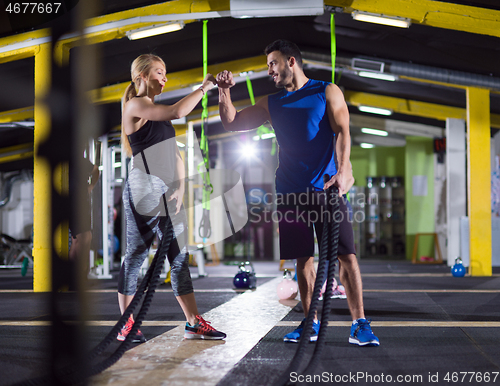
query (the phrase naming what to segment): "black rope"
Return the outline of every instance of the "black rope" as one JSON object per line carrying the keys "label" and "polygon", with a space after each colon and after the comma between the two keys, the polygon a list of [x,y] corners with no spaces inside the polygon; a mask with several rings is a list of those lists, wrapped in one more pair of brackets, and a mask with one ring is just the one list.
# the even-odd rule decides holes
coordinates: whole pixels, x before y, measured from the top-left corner
{"label": "black rope", "polygon": [[[69,385],[73,385],[85,382],[86,379],[105,370],[117,362],[132,345],[132,337],[135,336],[147,314],[157,287],[167,253],[174,236],[174,231],[171,219],[168,214],[167,201],[164,193],[162,197],[167,217],[166,230],[163,235],[160,245],[154,256],[153,260],[131,302],[115,325],[101,342],[87,354],[86,362],[90,362],[99,356],[116,338],[119,332],[123,327],[140,302],[146,291],[146,295],[131,330],[124,341],[109,357],[94,365],[83,368],[78,364],[71,364],[60,370],[59,377],[59,384]],[[52,375],[31,379],[16,384],[13,386],[32,386],[47,385],[52,386],[53,379]],[[149,175],[149,169],[143,153],[141,151],[146,169]]]}
{"label": "black rope", "polygon": [[[60,384],[72,385],[84,382],[88,378],[101,372],[108,368],[118,361],[123,355],[133,344],[132,337],[136,334],[142,323],[149,309],[154,294],[159,282],[159,278],[163,267],[167,251],[173,239],[174,230],[170,218],[168,218],[167,231],[164,235],[152,262],[139,287],[132,301],[118,321],[103,340],[93,349],[87,355],[87,361],[91,361],[101,354],[112,342],[116,340],[118,333],[123,327],[128,319],[140,302],[147,288],[146,296],[131,330],[124,341],[115,351],[111,356],[96,364],[92,365],[88,371],[84,371],[78,364],[73,364],[68,366],[60,371]],[[15,386],[28,386],[51,385],[53,381],[52,376],[42,376],[15,384]]]}
{"label": "black rope", "polygon": [[[331,300],[335,263],[338,258],[337,253],[338,249],[339,223],[338,221],[340,216],[338,198],[338,189],[333,186],[326,191],[326,202],[325,206],[328,210],[324,212],[323,221],[323,230],[317,274],[311,302],[309,310],[295,355],[287,368],[282,374],[276,385],[290,385],[290,375],[292,372],[300,374],[314,371],[319,361],[320,356],[325,343],[326,329],[331,306]],[[308,364],[301,371],[300,366],[303,360],[311,336],[313,320],[318,307],[320,292],[324,281],[327,259],[329,262],[329,267],[325,294],[323,296],[323,304],[321,324],[315,349],[312,357]],[[326,173],[323,177],[325,184],[330,178]],[[328,212],[333,217],[328,221]]]}
{"label": "black rope", "polygon": [[338,189],[329,188],[327,192],[327,200],[329,201],[326,205],[332,215],[332,220],[327,225],[328,229],[324,229],[324,233],[322,238],[324,243],[325,238],[328,243],[328,251],[324,254],[329,261],[328,278],[327,276],[326,290],[323,296],[323,305],[320,330],[318,336],[318,340],[312,357],[304,372],[308,374],[313,374],[317,366],[326,341],[326,330],[328,323],[332,300],[331,297],[333,293],[333,282],[335,270],[335,264],[338,259],[339,224],[341,220],[341,214],[339,210],[339,204],[338,200],[342,199],[338,194]]}

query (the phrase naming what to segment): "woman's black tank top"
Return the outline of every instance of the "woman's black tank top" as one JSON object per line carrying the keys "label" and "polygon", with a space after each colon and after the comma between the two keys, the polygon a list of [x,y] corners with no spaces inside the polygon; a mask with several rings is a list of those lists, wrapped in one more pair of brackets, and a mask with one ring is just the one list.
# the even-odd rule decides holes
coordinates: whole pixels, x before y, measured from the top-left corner
{"label": "woman's black tank top", "polygon": [[128,136],[132,151],[134,156],[144,150],[151,146],[161,142],[175,137],[175,130],[170,121],[150,121],[148,120],[140,129]]}

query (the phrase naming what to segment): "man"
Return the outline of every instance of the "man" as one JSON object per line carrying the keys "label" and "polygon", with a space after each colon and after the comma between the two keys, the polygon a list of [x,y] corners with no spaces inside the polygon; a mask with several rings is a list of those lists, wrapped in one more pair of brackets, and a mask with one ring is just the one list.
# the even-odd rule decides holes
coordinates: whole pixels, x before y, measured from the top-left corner
{"label": "man", "polygon": [[[73,201],[72,205],[83,207],[82,211],[83,217],[78,220],[71,215],[69,226],[72,238],[69,253],[69,259],[76,264],[79,277],[85,279],[89,270],[89,258],[92,238],[91,221],[91,205],[90,196],[93,189],[97,183],[99,178],[99,174],[98,166],[93,164],[86,158],[82,161],[83,177],[78,181],[78,175],[74,169],[70,166],[69,190]],[[78,200],[83,198],[83,202]]]}
{"label": "man", "polygon": [[[219,107],[222,123],[227,131],[244,131],[256,128],[268,121],[273,125],[279,146],[279,166],[276,172],[276,189],[278,200],[280,243],[280,254],[282,259],[296,259],[298,284],[305,316],[309,312],[316,275],[314,264],[314,229],[320,241],[323,227],[320,218],[325,196],[322,191],[333,185],[337,187],[341,196],[348,192],[354,182],[349,158],[350,150],[349,114],[342,92],[336,85],[308,79],[303,72],[301,52],[296,45],[284,40],[277,40],[266,47],[268,73],[274,80],[276,87],[284,89],[279,92],[260,99],[255,105],[237,112],[230,98],[230,88],[235,84],[231,72],[223,71],[217,75],[219,90]],[[340,278],[345,287],[348,303],[353,320],[349,342],[362,346],[379,346],[379,339],[371,332],[370,321],[365,319],[362,294],[362,281],[354,249],[352,225],[348,221],[348,200],[339,200],[343,220],[340,224],[339,246]],[[298,328],[284,337],[284,342],[296,342],[300,339],[305,319]],[[315,316],[311,341],[318,340],[319,322]],[[323,174],[333,176],[327,183],[323,183]]]}

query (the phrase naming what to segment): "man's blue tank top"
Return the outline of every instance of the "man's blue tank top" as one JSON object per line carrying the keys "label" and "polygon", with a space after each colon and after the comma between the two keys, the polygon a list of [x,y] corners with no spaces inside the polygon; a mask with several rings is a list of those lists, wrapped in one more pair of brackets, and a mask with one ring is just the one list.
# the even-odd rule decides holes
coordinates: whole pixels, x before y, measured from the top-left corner
{"label": "man's blue tank top", "polygon": [[335,164],[334,133],[330,125],[326,107],[326,100],[325,89],[329,83],[310,79],[303,87],[296,91],[288,93],[285,89],[268,97],[268,106],[273,126],[279,146],[279,165],[276,171],[276,192],[281,194],[305,192],[309,190],[323,190],[323,176],[326,172],[331,176],[337,173]]}

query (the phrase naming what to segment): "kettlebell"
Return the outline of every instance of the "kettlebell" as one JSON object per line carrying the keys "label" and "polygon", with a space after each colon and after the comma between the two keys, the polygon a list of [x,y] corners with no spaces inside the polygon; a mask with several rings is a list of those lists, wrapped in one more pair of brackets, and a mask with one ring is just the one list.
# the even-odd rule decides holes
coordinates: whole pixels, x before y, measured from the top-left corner
{"label": "kettlebell", "polygon": [[[325,280],[321,290],[320,291],[320,297],[321,297],[325,294],[326,290],[326,280]],[[332,289],[332,294],[337,287],[337,282],[335,278],[333,278]]]}
{"label": "kettlebell", "polygon": [[241,289],[251,289],[256,288],[256,277],[255,272],[251,263],[247,261],[248,262],[242,262],[239,266],[239,271],[235,276],[233,280],[233,284],[236,288]]}
{"label": "kettlebell", "polygon": [[292,275],[289,270],[285,269],[283,279],[279,284],[277,288],[278,297],[282,300],[290,300],[295,299],[298,293],[298,286],[297,282],[292,279]]}
{"label": "kettlebell", "polygon": [[462,259],[459,257],[457,257],[455,261],[455,265],[452,267],[451,272],[454,277],[464,277],[466,272],[466,270],[464,266],[463,267]]}

